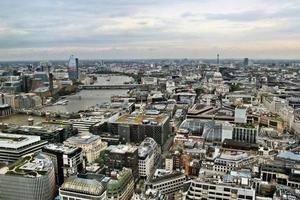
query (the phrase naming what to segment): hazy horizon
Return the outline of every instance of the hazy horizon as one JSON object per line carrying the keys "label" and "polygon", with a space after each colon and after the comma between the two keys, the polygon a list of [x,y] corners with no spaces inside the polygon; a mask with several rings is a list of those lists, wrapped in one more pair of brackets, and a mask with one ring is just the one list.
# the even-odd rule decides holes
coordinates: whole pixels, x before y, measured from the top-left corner
{"label": "hazy horizon", "polygon": [[135,0],[121,0],[117,1],[105,0],[30,0],[25,2],[21,0],[0,1],[0,61],[40,60],[67,60],[72,53],[81,59],[170,59],[174,58],[207,59],[214,59],[218,52],[223,59],[231,59],[247,57],[253,59],[299,59],[300,45],[300,2],[291,0],[282,1],[278,0],[244,0],[240,1],[232,0],[188,0],[184,1],[178,0],[149,0],[145,1]]}

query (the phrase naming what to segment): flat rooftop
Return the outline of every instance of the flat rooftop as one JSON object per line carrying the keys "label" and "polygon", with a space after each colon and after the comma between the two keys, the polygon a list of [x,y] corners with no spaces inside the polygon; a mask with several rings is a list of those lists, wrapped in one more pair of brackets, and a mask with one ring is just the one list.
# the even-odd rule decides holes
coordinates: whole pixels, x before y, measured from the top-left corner
{"label": "flat rooftop", "polygon": [[100,140],[100,136],[95,135],[91,134],[87,134],[89,135],[75,136],[69,138],[65,141],[66,143],[79,144],[88,144],[98,141],[96,140]]}
{"label": "flat rooftop", "polygon": [[37,177],[45,175],[48,171],[52,169],[53,165],[51,159],[44,154],[40,153],[39,154],[35,153],[33,154],[27,155],[21,158],[11,165],[9,167],[5,174],[8,175],[20,176],[33,177]]}
{"label": "flat rooftop", "polygon": [[110,152],[111,153],[116,153],[120,154],[131,153],[135,152],[137,149],[137,147],[130,145],[112,145],[108,146],[106,150]]}
{"label": "flat rooftop", "polygon": [[120,117],[115,121],[116,123],[131,124],[144,124],[149,122],[150,125],[160,125],[169,118],[165,115],[144,115],[140,114],[135,116],[134,115],[126,114]]}
{"label": "flat rooftop", "polygon": [[26,135],[12,134],[8,134],[0,132],[0,148],[6,148],[13,149],[17,149],[40,141],[40,137],[38,136]]}
{"label": "flat rooftop", "polygon": [[25,133],[29,132],[31,136],[33,132],[34,133],[52,133],[63,130],[63,128],[59,126],[54,124],[55,125],[38,126],[32,126],[22,125],[23,126],[16,125],[11,126],[8,130],[7,128],[7,132],[12,132],[12,133],[16,131],[20,132],[20,131]]}
{"label": "flat rooftop", "polygon": [[138,150],[138,156],[142,158],[146,157],[149,154],[153,151],[154,151],[157,146],[157,144],[153,138],[145,138],[145,140],[139,145]]}
{"label": "flat rooftop", "polygon": [[45,149],[54,150],[52,151],[67,153],[65,154],[69,154],[73,152],[78,149],[78,147],[74,147],[62,144],[47,144],[48,145],[44,146]]}

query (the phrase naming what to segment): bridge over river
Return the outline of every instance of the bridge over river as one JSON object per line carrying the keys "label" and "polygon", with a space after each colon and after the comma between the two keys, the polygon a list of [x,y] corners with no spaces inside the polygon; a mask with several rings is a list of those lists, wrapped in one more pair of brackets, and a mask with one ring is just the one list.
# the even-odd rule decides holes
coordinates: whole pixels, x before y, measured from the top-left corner
{"label": "bridge over river", "polygon": [[121,84],[117,85],[111,84],[113,85],[83,85],[79,86],[79,89],[86,90],[94,90],[111,89],[131,89],[143,87],[147,86],[148,85],[136,84]]}

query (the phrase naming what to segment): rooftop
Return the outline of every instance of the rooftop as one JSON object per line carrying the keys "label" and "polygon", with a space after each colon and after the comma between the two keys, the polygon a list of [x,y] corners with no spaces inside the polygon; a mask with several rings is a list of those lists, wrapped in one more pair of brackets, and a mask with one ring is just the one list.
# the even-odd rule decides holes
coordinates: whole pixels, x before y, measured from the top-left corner
{"label": "rooftop", "polygon": [[4,148],[15,149],[21,148],[21,147],[29,145],[33,143],[41,141],[39,136],[23,135],[15,134],[11,134],[1,133],[0,131],[0,148]]}
{"label": "rooftop", "polygon": [[167,121],[168,116],[164,115],[144,115],[140,114],[135,116],[134,115],[126,114],[124,115],[123,115],[116,120],[116,123],[133,124],[147,124],[158,125],[162,124],[166,119]]}
{"label": "rooftop", "polygon": [[26,177],[37,177],[45,175],[53,166],[51,159],[49,158],[44,154],[40,153],[39,154],[35,153],[23,157],[16,161],[16,162],[9,166],[8,170],[5,175],[25,176]]}
{"label": "rooftop", "polygon": [[74,147],[62,144],[46,144],[48,145],[44,146],[45,149],[54,150],[52,151],[62,152],[68,154],[72,153],[73,152],[79,148],[75,147]]}
{"label": "rooftop", "polygon": [[300,162],[300,154],[298,154],[288,151],[284,151],[286,152],[282,152],[277,155],[278,158],[290,160]]}
{"label": "rooftop", "polygon": [[71,137],[66,140],[67,145],[68,143],[77,144],[89,144],[94,142],[98,140],[100,140],[100,136],[95,135],[91,134],[87,134],[89,135],[75,136]]}
{"label": "rooftop", "polygon": [[63,190],[70,191],[87,194],[96,196],[100,196],[105,190],[104,186],[98,181],[94,179],[90,179],[74,177],[70,177],[64,182],[60,189]]}
{"label": "rooftop", "polygon": [[138,156],[142,158],[145,157],[151,153],[157,146],[157,144],[153,138],[146,137],[148,138],[145,138],[143,142],[139,145],[138,150]]}
{"label": "rooftop", "polygon": [[121,171],[117,174],[116,178],[111,178],[106,180],[109,180],[108,185],[108,193],[113,193],[117,190],[121,190],[127,184],[128,184],[127,180],[132,176],[132,172],[131,169],[125,168],[123,168],[122,171]]}
{"label": "rooftop", "polygon": [[123,154],[128,153],[134,153],[137,149],[137,147],[130,145],[125,145],[119,144],[121,145],[112,145],[108,146],[106,150],[110,152],[111,153]]}

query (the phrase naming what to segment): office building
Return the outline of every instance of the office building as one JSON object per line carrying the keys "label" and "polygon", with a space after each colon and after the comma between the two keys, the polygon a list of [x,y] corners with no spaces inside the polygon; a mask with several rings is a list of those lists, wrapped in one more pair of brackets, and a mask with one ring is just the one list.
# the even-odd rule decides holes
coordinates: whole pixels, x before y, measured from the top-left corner
{"label": "office building", "polygon": [[77,58],[75,59],[76,67],[76,78],[78,81],[79,77],[79,59]]}
{"label": "office building", "polygon": [[248,66],[249,64],[249,59],[248,58],[244,58],[243,64],[244,66]]}
{"label": "office building", "polygon": [[67,179],[60,188],[59,191],[59,195],[61,200],[107,200],[107,198],[106,187],[99,181],[95,179],[83,178],[74,176]]}
{"label": "office building", "polygon": [[173,158],[170,154],[170,156],[167,156],[165,160],[165,170],[168,171],[173,171]]}
{"label": "office building", "polygon": [[55,124],[47,124],[49,125],[37,126],[31,126],[33,125],[28,126],[24,125],[25,126],[20,126],[16,125],[9,127],[5,130],[6,133],[17,134],[31,135],[36,136],[40,136],[42,141],[43,140],[47,141],[50,143],[61,143],[67,138],[76,133],[74,130],[68,128],[67,126]]}
{"label": "office building", "polygon": [[1,133],[0,131],[0,162],[5,163],[11,163],[17,160],[24,155],[35,152],[40,151],[42,147],[46,144],[47,144],[47,141],[41,141],[40,137],[38,136],[23,135],[15,134],[11,134]]}
{"label": "office building", "polygon": [[160,114],[156,115],[147,115],[143,114],[135,115],[125,114],[109,124],[110,131],[114,134],[119,135],[124,138],[126,142],[139,143],[143,141],[146,137],[150,137],[154,139],[159,145],[163,145],[167,139],[169,134],[171,130],[169,120],[169,116]]}
{"label": "office building", "polygon": [[12,110],[10,105],[6,104],[0,104],[0,117],[3,117],[8,116],[12,114]]}
{"label": "office building", "polygon": [[36,72],[38,71],[34,72],[33,76],[34,80],[41,80],[44,85],[49,83],[49,78],[47,72],[42,71],[40,72]]}
{"label": "office building", "polygon": [[53,162],[55,170],[56,180],[57,184],[60,185],[63,183],[65,178],[71,176],[77,175],[78,173],[82,172],[84,166],[84,162],[82,153],[82,149],[77,147],[73,147],[61,144],[49,144],[45,146],[44,146],[42,150],[42,151],[50,157]]}
{"label": "office building", "polygon": [[258,131],[258,127],[256,127],[250,124],[251,125],[247,125],[247,124],[245,125],[238,125],[234,127],[233,128],[232,138],[233,140],[242,142],[255,144],[256,142]]}
{"label": "office building", "polygon": [[72,80],[77,80],[78,78],[78,74],[77,74],[79,70],[78,67],[78,59],[75,58],[74,55],[71,55],[69,59],[68,66],[68,71],[69,79]]}
{"label": "office building", "polygon": [[92,134],[88,134],[90,135],[78,136],[74,136],[67,139],[64,143],[64,144],[68,146],[72,146],[77,147],[82,149],[83,156],[89,164],[93,162],[99,157],[100,153],[106,149],[107,145],[107,143],[102,141],[100,137]]}
{"label": "office building", "polygon": [[9,93],[18,93],[22,91],[22,86],[20,85],[22,85],[21,81],[17,80],[15,81],[8,81],[4,82],[2,86],[2,90]]}
{"label": "office building", "polygon": [[54,167],[52,162],[50,158],[43,154],[39,153],[40,154],[34,154],[28,155],[19,159],[18,161],[2,170],[0,176],[0,198],[7,200],[29,199],[48,200],[53,200],[56,192]]}
{"label": "office building", "polygon": [[120,170],[124,167],[132,169],[133,177],[137,178],[139,174],[138,167],[138,148],[134,146],[128,145],[111,145],[106,148],[104,158],[104,163],[107,165],[108,169],[113,171],[116,170]]}
{"label": "office building", "polygon": [[170,195],[183,189],[183,186],[186,180],[186,176],[182,173],[178,171],[176,171],[172,172],[160,169],[157,169],[155,173],[153,178],[149,179],[151,180],[146,181],[146,188],[148,188],[156,190],[161,192],[161,194],[166,194]]}
{"label": "office building", "polygon": [[146,179],[150,177],[154,172],[154,167],[159,159],[160,149],[156,142],[155,142],[153,138],[150,138],[148,137],[139,145],[138,150],[138,168],[139,176]]}
{"label": "office building", "polygon": [[208,179],[202,180],[204,179],[193,179],[190,181],[190,185],[186,196],[186,200],[200,200],[207,199],[228,200],[255,200],[256,195],[255,190],[247,185],[242,185],[229,183],[225,183],[218,181],[213,181]]}
{"label": "office building", "polygon": [[237,152],[232,153],[230,152],[224,152],[214,160],[213,171],[214,169],[215,173],[226,173],[231,171],[236,170],[243,168],[249,168],[249,166],[256,161],[255,158],[255,156],[252,156],[247,153]]}

